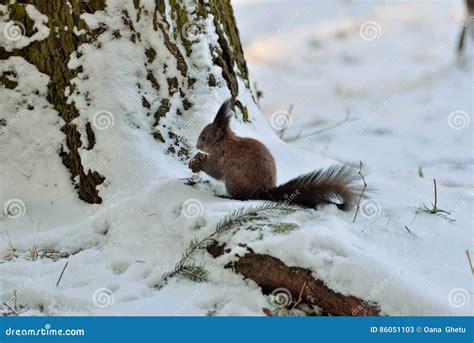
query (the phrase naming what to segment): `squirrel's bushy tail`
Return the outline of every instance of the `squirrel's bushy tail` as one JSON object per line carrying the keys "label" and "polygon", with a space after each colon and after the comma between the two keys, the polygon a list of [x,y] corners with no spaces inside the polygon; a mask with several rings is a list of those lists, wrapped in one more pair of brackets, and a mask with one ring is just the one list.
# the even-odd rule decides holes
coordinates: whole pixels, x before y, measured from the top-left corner
{"label": "squirrel's bushy tail", "polygon": [[262,193],[259,198],[263,200],[269,200],[281,202],[286,202],[289,204],[296,204],[301,206],[314,208],[317,204],[329,203],[336,204],[341,210],[349,210],[355,202],[357,197],[361,193],[352,185],[357,178],[357,175],[352,168],[345,166],[338,166],[334,165],[327,169],[321,169],[295,178],[286,183],[275,188],[269,189]]}

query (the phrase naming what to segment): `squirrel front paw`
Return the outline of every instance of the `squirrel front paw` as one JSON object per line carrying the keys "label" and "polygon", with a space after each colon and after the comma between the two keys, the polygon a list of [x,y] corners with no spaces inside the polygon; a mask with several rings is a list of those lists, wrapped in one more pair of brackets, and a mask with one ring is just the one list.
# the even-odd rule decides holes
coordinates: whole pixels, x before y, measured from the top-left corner
{"label": "squirrel front paw", "polygon": [[209,155],[199,152],[189,161],[188,165],[192,172],[196,173],[202,170],[202,163],[206,162]]}

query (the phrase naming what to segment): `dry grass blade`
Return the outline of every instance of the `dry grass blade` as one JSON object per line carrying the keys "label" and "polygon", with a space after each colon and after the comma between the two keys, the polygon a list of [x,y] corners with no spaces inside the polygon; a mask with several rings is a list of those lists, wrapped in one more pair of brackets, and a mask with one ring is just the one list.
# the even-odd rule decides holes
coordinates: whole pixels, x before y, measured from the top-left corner
{"label": "dry grass blade", "polygon": [[360,167],[358,173],[360,175],[363,182],[363,188],[358,200],[356,211],[354,215],[353,221],[354,223],[356,219],[360,209],[360,204],[363,197],[364,193],[367,188],[367,184],[364,177],[362,173],[362,169],[363,165],[361,161],[360,162]]}

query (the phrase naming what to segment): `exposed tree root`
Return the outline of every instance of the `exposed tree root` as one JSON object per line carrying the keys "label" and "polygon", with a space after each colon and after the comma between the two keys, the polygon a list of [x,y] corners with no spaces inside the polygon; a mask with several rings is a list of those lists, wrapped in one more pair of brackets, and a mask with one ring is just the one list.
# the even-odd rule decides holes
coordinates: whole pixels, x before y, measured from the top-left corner
{"label": "exposed tree root", "polygon": [[[272,256],[263,254],[258,254],[250,251],[236,261],[226,266],[241,274],[246,278],[254,281],[261,287],[264,294],[271,294],[276,288],[284,288],[290,292],[293,299],[306,304],[317,306],[330,315],[339,316],[380,316],[380,310],[375,306],[369,304],[363,300],[350,295],[344,295],[334,291],[327,287],[324,282],[315,278],[310,270],[299,267],[289,267],[280,260]],[[217,242],[208,248],[209,253],[215,257],[222,255],[227,251],[225,244],[219,245]]]}

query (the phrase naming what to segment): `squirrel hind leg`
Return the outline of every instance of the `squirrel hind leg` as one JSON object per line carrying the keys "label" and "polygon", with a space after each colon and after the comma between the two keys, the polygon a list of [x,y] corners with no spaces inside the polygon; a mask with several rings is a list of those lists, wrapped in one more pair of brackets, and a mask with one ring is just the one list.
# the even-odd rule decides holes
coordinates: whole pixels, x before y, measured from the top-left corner
{"label": "squirrel hind leg", "polygon": [[[232,199],[241,200],[243,201],[248,200],[252,200],[263,199],[262,195],[266,190],[261,187],[247,187],[237,182],[226,180],[225,184],[227,192]],[[267,199],[270,200],[272,199]]]}

